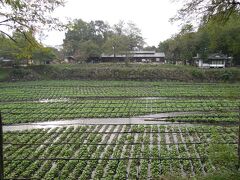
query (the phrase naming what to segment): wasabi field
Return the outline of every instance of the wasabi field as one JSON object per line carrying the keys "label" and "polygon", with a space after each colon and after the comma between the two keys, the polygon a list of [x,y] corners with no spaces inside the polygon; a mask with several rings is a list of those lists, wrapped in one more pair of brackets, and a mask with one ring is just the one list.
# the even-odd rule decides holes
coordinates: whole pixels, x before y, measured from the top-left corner
{"label": "wasabi field", "polygon": [[206,178],[215,173],[221,173],[222,169],[226,170],[236,168],[237,162],[238,120],[239,122],[240,88],[240,83],[193,83],[171,82],[114,81],[62,81],[36,81],[5,83],[0,83],[0,109],[3,118],[4,146],[4,175],[6,179],[131,179],[157,179],[164,178],[168,179],[183,178]]}

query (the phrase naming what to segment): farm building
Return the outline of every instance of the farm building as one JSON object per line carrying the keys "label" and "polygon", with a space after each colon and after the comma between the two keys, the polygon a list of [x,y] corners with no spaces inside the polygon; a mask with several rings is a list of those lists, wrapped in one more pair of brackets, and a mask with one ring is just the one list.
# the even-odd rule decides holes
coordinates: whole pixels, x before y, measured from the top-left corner
{"label": "farm building", "polygon": [[0,67],[13,67],[15,65],[15,61],[11,59],[6,59],[2,57],[0,59]]}
{"label": "farm building", "polygon": [[104,62],[114,62],[112,61],[122,62],[126,60],[128,58],[130,61],[135,62],[144,62],[146,63],[151,62],[155,62],[163,64],[165,63],[165,54],[161,52],[160,53],[153,51],[132,51],[128,54],[115,54],[117,55],[111,54],[112,55],[102,54],[101,57],[101,61]]}
{"label": "farm building", "polygon": [[194,61],[197,66],[201,68],[224,68],[228,66],[230,66],[232,58],[227,56],[228,55],[225,55],[221,53],[216,53],[208,55],[207,59],[205,59],[201,58],[199,54],[197,54],[197,57],[194,57]]}
{"label": "farm building", "polygon": [[77,62],[75,58],[72,56],[67,56],[64,60],[64,62],[71,64],[75,64]]}
{"label": "farm building", "polygon": [[27,66],[33,64],[33,60],[29,59],[30,60],[25,59],[21,60],[12,59],[0,58],[0,67],[7,67],[22,66]]}

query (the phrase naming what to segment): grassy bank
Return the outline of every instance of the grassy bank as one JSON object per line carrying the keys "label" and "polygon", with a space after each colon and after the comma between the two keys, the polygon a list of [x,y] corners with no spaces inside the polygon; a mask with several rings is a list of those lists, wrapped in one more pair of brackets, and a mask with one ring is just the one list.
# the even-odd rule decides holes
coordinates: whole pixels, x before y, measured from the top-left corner
{"label": "grassy bank", "polygon": [[187,66],[168,65],[148,64],[132,64],[102,63],[100,64],[94,64],[54,65],[35,66],[27,67],[14,68],[6,70],[1,69],[0,80],[3,81],[12,81],[39,80],[57,80],[59,79],[64,80],[68,79],[77,80],[83,80],[81,79],[90,80],[131,80],[154,81],[161,81],[165,80],[170,81],[198,82],[235,82],[240,80],[240,68],[213,69],[200,69],[195,67]]}

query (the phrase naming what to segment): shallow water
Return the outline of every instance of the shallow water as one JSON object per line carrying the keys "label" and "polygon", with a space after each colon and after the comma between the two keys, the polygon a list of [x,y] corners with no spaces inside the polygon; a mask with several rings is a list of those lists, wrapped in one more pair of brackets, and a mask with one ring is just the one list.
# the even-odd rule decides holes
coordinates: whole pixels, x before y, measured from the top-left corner
{"label": "shallow water", "polygon": [[83,125],[104,124],[114,124],[118,125],[129,124],[157,124],[168,125],[179,124],[177,125],[184,124],[188,124],[186,123],[181,123],[165,121],[165,118],[169,117],[173,117],[181,115],[199,113],[197,112],[170,112],[172,113],[167,113],[153,114],[135,117],[129,118],[83,118],[71,120],[67,120],[51,121],[46,122],[26,123],[19,124],[7,125],[3,126],[3,131],[18,131],[34,129],[41,128],[51,128],[58,127],[75,126]]}
{"label": "shallow water", "polygon": [[37,102],[42,103],[46,103],[59,102],[66,102],[70,100],[67,98],[60,98],[58,99],[41,99],[37,101],[34,102]]}
{"label": "shallow water", "polygon": [[173,124],[172,122],[158,121],[159,122],[149,120],[145,121],[145,118],[100,118],[96,119],[79,119],[71,120],[53,121],[45,122],[33,123],[21,124],[9,125],[3,126],[3,131],[18,131],[34,129],[41,128],[51,128],[58,127],[75,126],[101,124],[114,124],[118,125],[131,124],[165,124],[163,125],[170,124],[168,125]]}

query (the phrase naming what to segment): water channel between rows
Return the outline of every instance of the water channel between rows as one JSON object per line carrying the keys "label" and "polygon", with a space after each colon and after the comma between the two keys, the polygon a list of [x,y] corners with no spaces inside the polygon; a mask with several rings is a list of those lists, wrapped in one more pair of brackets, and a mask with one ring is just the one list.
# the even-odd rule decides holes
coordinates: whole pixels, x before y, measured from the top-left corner
{"label": "water channel between rows", "polygon": [[173,122],[166,121],[166,118],[170,117],[174,117],[183,115],[192,114],[199,114],[203,112],[172,112],[170,113],[163,113],[147,115],[128,118],[83,118],[71,120],[60,120],[43,122],[27,123],[16,124],[6,125],[3,126],[3,131],[19,131],[35,129],[40,128],[45,128],[64,127],[73,126],[101,124],[111,124],[115,125],[134,124],[140,124],[144,125],[145,124],[170,125],[190,125],[189,123],[185,123]]}

